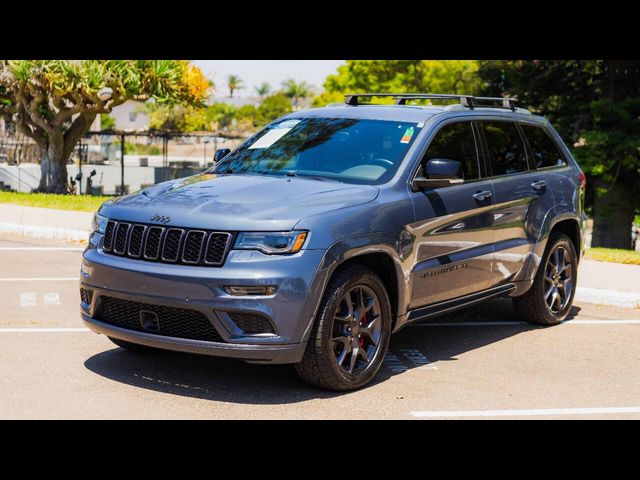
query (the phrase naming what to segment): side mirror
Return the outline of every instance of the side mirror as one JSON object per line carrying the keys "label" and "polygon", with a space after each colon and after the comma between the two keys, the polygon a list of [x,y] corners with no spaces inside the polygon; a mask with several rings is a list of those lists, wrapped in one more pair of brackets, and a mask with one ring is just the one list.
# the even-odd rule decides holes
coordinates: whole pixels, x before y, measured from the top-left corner
{"label": "side mirror", "polygon": [[460,184],[464,183],[464,181],[461,162],[455,160],[435,158],[428,161],[425,170],[426,177],[416,177],[412,182],[412,190],[417,191],[432,188],[437,188]]}
{"label": "side mirror", "polygon": [[214,162],[218,162],[228,155],[231,151],[229,148],[223,148],[217,150],[214,155]]}

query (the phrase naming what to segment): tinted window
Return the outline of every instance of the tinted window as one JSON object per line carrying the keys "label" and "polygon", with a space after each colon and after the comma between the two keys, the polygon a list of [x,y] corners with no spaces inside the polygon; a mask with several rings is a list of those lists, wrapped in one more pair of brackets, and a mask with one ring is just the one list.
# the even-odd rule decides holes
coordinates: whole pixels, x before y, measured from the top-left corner
{"label": "tinted window", "polygon": [[504,122],[482,122],[483,130],[487,148],[488,161],[491,166],[493,176],[516,173],[527,170],[527,165],[524,146],[521,138],[515,124]]}
{"label": "tinted window", "polygon": [[291,175],[319,177],[350,183],[367,184],[380,184],[391,178],[422,128],[418,123],[355,119],[347,118],[295,118],[277,121],[250,138],[228,155],[215,168],[215,173],[275,175]]}
{"label": "tinted window", "polygon": [[464,178],[468,180],[478,178],[478,165],[474,139],[470,122],[460,122],[446,125],[439,130],[430,145],[421,163],[422,172],[418,174],[423,176],[424,168],[428,160],[435,158],[449,159],[461,162],[463,169]]}
{"label": "tinted window", "polygon": [[533,165],[537,168],[541,168],[566,164],[565,163],[563,156],[557,145],[543,128],[529,125],[521,125],[524,133],[528,141],[533,159]]}

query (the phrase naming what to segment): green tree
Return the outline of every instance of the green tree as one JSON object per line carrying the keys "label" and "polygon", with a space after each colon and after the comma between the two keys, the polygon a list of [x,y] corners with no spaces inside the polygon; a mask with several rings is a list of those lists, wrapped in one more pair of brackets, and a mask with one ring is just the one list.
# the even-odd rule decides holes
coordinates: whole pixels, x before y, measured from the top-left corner
{"label": "green tree", "polygon": [[70,61],[65,60],[20,60],[16,61],[0,61],[0,115],[13,123],[20,132],[34,139],[41,151],[41,179],[37,190],[42,192],[67,193],[67,176],[66,163],[77,142],[90,127],[97,115],[110,113],[114,107],[130,99],[145,100],[153,97],[160,103],[188,103],[197,104],[203,101],[210,84],[198,69],[186,61],[176,60],[101,60]]}
{"label": "green tree", "polygon": [[293,79],[289,79],[282,82],[281,85],[283,89],[282,92],[286,97],[292,100],[294,108],[298,106],[299,100],[309,97],[312,93],[313,89],[311,85],[303,81],[298,83]]}
{"label": "green tree", "polygon": [[480,90],[481,82],[477,75],[479,65],[478,61],[464,60],[349,60],[343,65],[339,66],[336,74],[328,76],[324,84],[324,92],[314,98],[313,106],[321,106],[335,102],[342,102],[346,93],[386,92],[395,93],[445,93],[474,94]]}
{"label": "green tree", "polygon": [[230,95],[228,96],[233,97],[234,92],[236,92],[236,91],[244,88],[244,86],[243,82],[239,76],[235,75],[232,74],[227,77],[227,84],[229,91]]}
{"label": "green tree", "polygon": [[153,103],[147,103],[145,106],[145,111],[149,117],[149,128],[153,130],[175,132],[188,132],[209,130],[210,126],[210,122],[205,109],[200,106],[188,105],[180,104],[168,105]]}
{"label": "green tree", "polygon": [[268,123],[283,115],[291,112],[292,108],[291,103],[285,95],[281,93],[278,93],[265,98],[258,108],[258,117],[259,125],[263,125]]}
{"label": "green tree", "polygon": [[108,114],[101,114],[100,117],[100,121],[101,131],[106,131],[115,130],[115,119]]}
{"label": "green tree", "polygon": [[267,82],[262,82],[260,85],[255,87],[255,90],[258,95],[262,98],[266,97],[270,92],[271,90],[271,85]]}
{"label": "green tree", "polygon": [[640,61],[569,60],[483,61],[478,74],[486,82],[485,93],[491,95],[507,94],[518,97],[519,104],[549,118],[565,140],[588,177],[589,198],[593,201],[594,228],[592,246],[629,249],[631,245],[630,232],[634,214],[640,206]]}

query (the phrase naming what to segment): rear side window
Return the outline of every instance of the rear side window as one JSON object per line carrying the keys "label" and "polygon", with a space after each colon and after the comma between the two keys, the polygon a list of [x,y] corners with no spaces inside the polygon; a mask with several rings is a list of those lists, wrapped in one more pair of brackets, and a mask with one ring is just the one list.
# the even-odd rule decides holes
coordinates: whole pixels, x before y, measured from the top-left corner
{"label": "rear side window", "polygon": [[562,154],[556,143],[542,127],[521,124],[521,127],[528,141],[530,147],[532,158],[532,167],[541,168],[567,164]]}
{"label": "rear side window", "polygon": [[459,122],[446,125],[437,132],[422,160],[420,176],[423,174],[426,163],[431,159],[437,158],[455,160],[461,162],[465,180],[472,180],[478,178],[478,164],[474,138],[470,122]]}
{"label": "rear side window", "polygon": [[524,144],[515,124],[507,122],[481,122],[480,125],[483,130],[487,151],[487,159],[492,171],[492,175],[496,176],[526,171],[528,169],[525,152]]}

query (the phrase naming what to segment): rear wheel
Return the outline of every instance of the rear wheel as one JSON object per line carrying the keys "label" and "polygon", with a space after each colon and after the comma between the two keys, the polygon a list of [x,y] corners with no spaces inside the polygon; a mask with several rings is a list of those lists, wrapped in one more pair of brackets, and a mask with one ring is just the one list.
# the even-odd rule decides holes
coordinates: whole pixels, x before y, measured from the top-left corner
{"label": "rear wheel", "polygon": [[531,323],[543,325],[554,325],[559,323],[567,317],[570,311],[574,296],[577,277],[577,256],[572,242],[567,236],[561,233],[553,233],[549,238],[547,247],[533,284],[529,291],[521,296],[513,298],[514,307],[525,320]]}
{"label": "rear wheel", "polygon": [[128,351],[135,353],[156,353],[160,350],[154,348],[143,345],[133,343],[120,339],[113,337],[108,337],[113,343],[122,348]]}
{"label": "rear wheel", "polygon": [[294,366],[298,374],[306,383],[326,389],[341,391],[356,389],[366,385],[375,375],[381,366],[386,352],[391,331],[391,311],[389,298],[383,283],[375,273],[366,267],[359,265],[350,265],[340,270],[331,280],[323,297],[309,341],[302,361]]}

